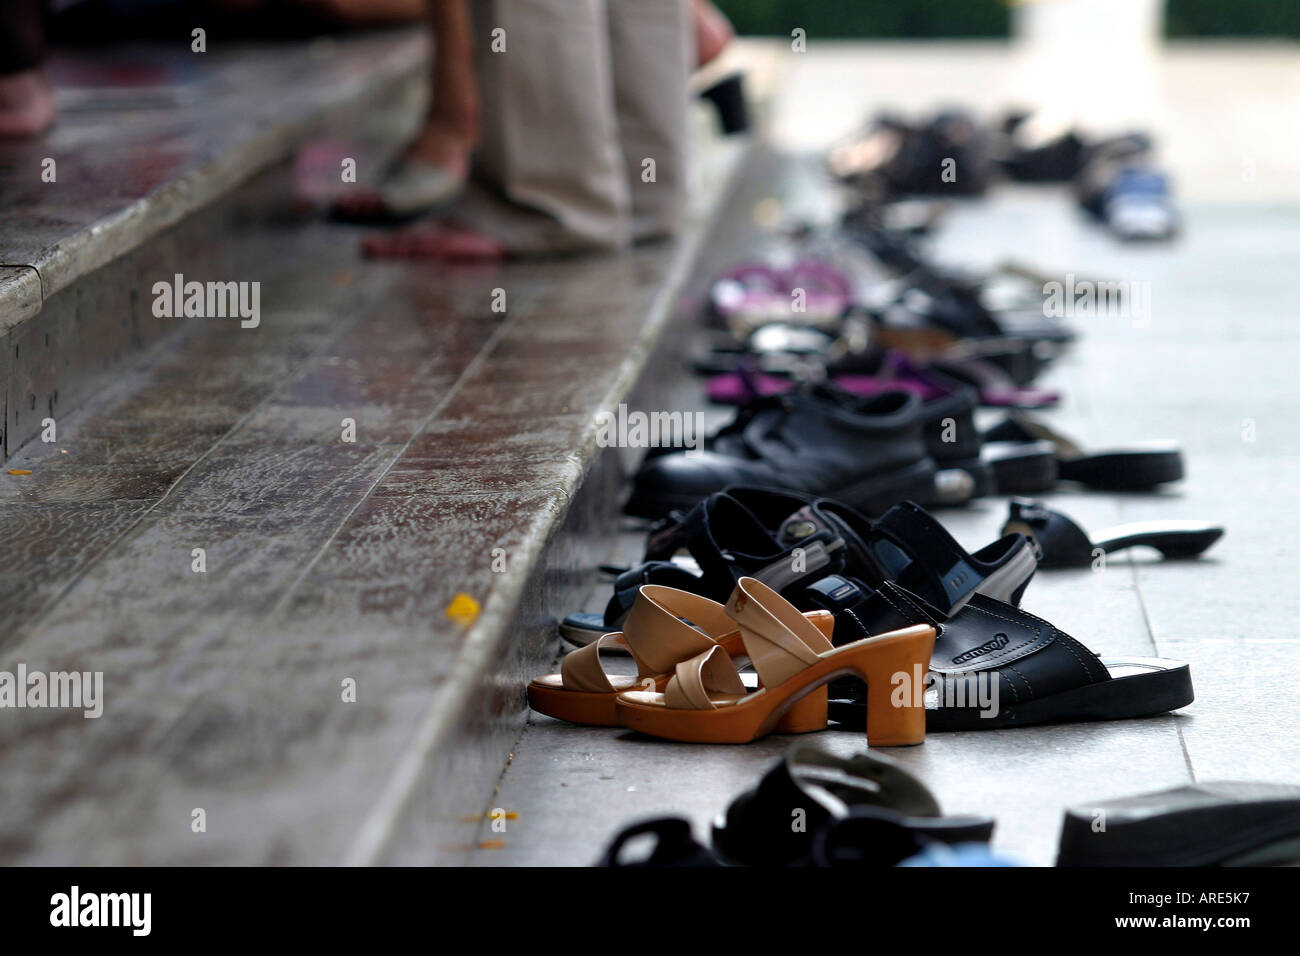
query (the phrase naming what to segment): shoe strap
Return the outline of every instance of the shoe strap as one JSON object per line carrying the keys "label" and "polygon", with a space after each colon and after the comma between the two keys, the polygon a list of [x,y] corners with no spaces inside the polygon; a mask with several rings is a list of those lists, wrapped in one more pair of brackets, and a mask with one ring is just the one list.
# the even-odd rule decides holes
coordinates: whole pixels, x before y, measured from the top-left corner
{"label": "shoe strap", "polygon": [[1087,565],[1092,561],[1094,544],[1087,533],[1065,514],[1046,507],[1043,503],[1025,498],[1013,498],[1009,506],[1008,518],[1002,529],[1003,534],[1022,533],[1032,542],[1039,563],[1044,566]]}
{"label": "shoe strap", "polygon": [[733,661],[722,647],[716,645],[709,650],[676,665],[674,674],[665,687],[664,695],[665,703],[669,708],[703,710],[717,709],[712,697],[716,694],[743,695],[746,689]]}
{"label": "shoe strap", "polygon": [[768,586],[752,577],[740,578],[725,610],[740,629],[742,641],[763,686],[775,687],[820,660],[821,653],[832,649],[831,641],[797,609]]}
{"label": "shoe strap", "polygon": [[[781,498],[800,509],[783,523],[780,540],[773,540],[770,532],[748,506],[725,493],[715,493],[683,516],[670,532],[655,539],[646,562],[619,575],[605,613],[605,626],[618,627],[644,584],[659,583],[721,598],[729,594],[740,576],[754,576],[779,592],[845,569],[846,554],[842,526],[819,511],[800,507],[799,498],[752,489],[741,490],[771,511]],[[665,559],[683,545],[701,568],[701,576],[696,576]],[[726,543],[747,539],[754,544],[770,543],[766,554],[742,553]],[[796,537],[786,534],[787,527],[800,531]],[[749,527],[737,528],[737,522],[745,522]],[[796,562],[795,548],[802,551]]]}
{"label": "shoe strap", "polygon": [[973,565],[973,559],[931,515],[912,502],[902,502],[889,510],[874,526],[870,545],[874,558],[884,569],[889,579],[899,582],[928,602],[946,610],[959,603],[983,581],[983,575]]}
{"label": "shoe strap", "polygon": [[621,632],[607,634],[591,644],[571,652],[561,662],[562,685],[567,689],[597,693],[610,693],[614,689],[600,661],[600,649],[618,645],[624,647],[633,655],[638,667],[638,678],[646,678],[670,672],[677,663],[716,647],[716,640],[736,629],[722,605],[701,596],[661,585],[643,585]]}

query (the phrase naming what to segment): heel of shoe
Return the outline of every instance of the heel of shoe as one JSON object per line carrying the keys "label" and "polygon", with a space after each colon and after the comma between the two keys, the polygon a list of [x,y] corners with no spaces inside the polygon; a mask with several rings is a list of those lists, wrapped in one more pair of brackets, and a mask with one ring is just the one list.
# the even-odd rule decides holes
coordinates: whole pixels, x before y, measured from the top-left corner
{"label": "heel of shoe", "polygon": [[[923,743],[925,738],[924,682],[936,634],[932,627],[919,625],[879,637],[864,647],[857,669],[867,684],[866,733],[869,746],[905,746]],[[905,675],[901,680],[895,675]]]}
{"label": "heel of shoe", "polygon": [[712,104],[716,110],[722,130],[726,136],[748,132],[750,128],[750,123],[745,95],[743,74],[733,73],[722,78],[712,85],[700,92],[699,96]]}
{"label": "heel of shoe", "polygon": [[773,728],[773,732],[779,734],[816,732],[824,730],[828,723],[828,687],[823,685],[796,701],[781,717]]}

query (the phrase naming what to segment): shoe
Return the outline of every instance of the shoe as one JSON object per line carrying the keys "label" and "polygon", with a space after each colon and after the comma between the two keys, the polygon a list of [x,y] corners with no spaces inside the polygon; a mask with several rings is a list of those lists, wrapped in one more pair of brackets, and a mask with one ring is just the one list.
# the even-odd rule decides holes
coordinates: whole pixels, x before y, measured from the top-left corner
{"label": "shoe", "polygon": [[1300,786],[1247,782],[1214,782],[1197,784],[1115,800],[1105,800],[1067,810],[1062,828],[1056,865],[1062,867],[1095,866],[1177,866],[1181,867],[1291,865],[1300,864]]}
{"label": "shoe", "polygon": [[1166,558],[1188,558],[1200,555],[1224,535],[1224,527],[1202,522],[1183,520],[1165,520],[1124,524],[1090,535],[1066,515],[1048,508],[1040,502],[1019,498],[1010,503],[1009,517],[1002,530],[1004,534],[1016,532],[1023,534],[1035,543],[1039,556],[1039,566],[1048,568],[1089,567],[1100,554],[1106,556],[1132,547],[1145,546],[1158,550]]}
{"label": "shoe", "polygon": [[1003,141],[999,144],[997,162],[1007,177],[1017,182],[1064,183],[1074,180],[1095,157],[1106,154],[1138,155],[1149,152],[1153,145],[1149,136],[1140,132],[1132,132],[1090,142],[1077,130],[1051,116],[1021,112],[1008,115],[1002,125]]}
{"label": "shoe", "polygon": [[[910,501],[894,506],[875,524],[840,502],[756,488],[732,487],[707,499],[682,517],[664,520],[650,536],[641,566],[620,570],[604,614],[569,614],[559,625],[563,638],[582,647],[622,625],[643,584],[666,585],[724,601],[743,575],[757,578],[800,607],[808,587],[830,575],[842,575],[875,584],[892,579],[930,603],[951,613],[975,591],[1016,604],[1037,567],[1032,546],[1024,536],[1011,533],[970,555],[930,514]],[[698,575],[671,560],[684,550],[700,571]]]}
{"label": "shoe", "polygon": [[698,743],[746,743],[774,732],[810,732],[825,729],[827,716],[825,685],[837,676],[852,673],[878,691],[868,699],[865,726],[869,746],[905,746],[925,741],[925,713],[920,696],[898,687],[898,675],[910,675],[928,662],[936,631],[925,623],[834,647],[827,636],[777,593],[754,578],[741,578],[727,605],[727,614],[738,624],[745,651],[758,675],[760,688],[748,693],[732,660],[721,647],[715,647],[679,664],[662,691],[626,691],[615,699],[621,726],[653,737]]}
{"label": "shoe", "polygon": [[363,213],[355,213],[342,206],[335,207],[332,211],[333,218],[343,221],[371,223],[386,223],[401,222],[430,212],[448,204],[460,195],[466,186],[467,175],[444,166],[403,157],[390,164],[373,189],[380,203],[374,209]]}
{"label": "shoe", "polygon": [[981,125],[964,111],[950,110],[937,113],[927,122],[915,125],[890,115],[880,115],[864,135],[856,140],[836,147],[828,154],[828,168],[832,175],[856,187],[867,197],[881,199],[912,195],[929,196],[973,196],[982,194],[988,186],[992,165],[988,139]]}
{"label": "shoe", "polygon": [[1077,482],[1098,490],[1129,491],[1150,490],[1161,484],[1179,480],[1185,475],[1181,450],[1172,442],[1148,442],[1123,448],[1099,451],[1085,451],[1073,440],[1055,431],[1039,420],[1020,413],[1014,413],[983,435],[987,442],[1008,442],[1024,444],[1041,441],[1051,442],[1055,449],[1059,480]]}
{"label": "shoe", "polygon": [[910,499],[928,503],[934,496],[935,461],[928,455],[922,429],[925,412],[921,400],[908,392],[893,391],[862,400],[830,386],[813,386],[792,395],[755,402],[740,411],[736,418],[708,441],[703,452],[673,452],[648,458],[634,478],[634,490],[624,510],[635,516],[661,518],[675,509],[688,509],[708,495],[734,484],[756,485],[836,498],[866,514],[881,514],[900,500]]}
{"label": "shoe", "polygon": [[[602,867],[714,867],[722,865],[713,853],[694,839],[689,821],[680,817],[663,817],[646,820],[624,829],[613,839],[600,860],[594,865]],[[643,836],[654,836],[654,844],[648,856],[628,859],[625,852],[626,845]]]}
{"label": "shoe", "polygon": [[1076,178],[1074,187],[1077,201],[1082,209],[1111,230],[1118,238],[1128,241],[1166,240],[1173,237],[1180,229],[1180,217],[1173,203],[1170,176],[1154,166],[1149,141],[1136,141],[1120,138],[1094,151]]}
{"label": "shoe", "polygon": [[[580,647],[622,626],[643,585],[664,585],[725,602],[741,577],[752,575],[782,593],[797,593],[827,573],[851,573],[875,581],[881,573],[849,523],[869,527],[869,522],[859,516],[838,518],[817,507],[795,520],[792,516],[809,506],[813,499],[764,489],[730,489],[709,496],[687,512],[664,520],[649,535],[642,564],[617,570],[613,592],[602,614],[580,613],[566,616],[560,623],[560,635]],[[695,567],[690,570],[672,559],[684,551]],[[782,530],[787,523],[801,534],[794,536]]]}
{"label": "shoe", "polygon": [[977,388],[980,406],[1027,409],[1039,409],[1054,406],[1060,402],[1060,393],[1054,390],[1017,384],[1008,373],[994,363],[973,357],[955,358],[936,356],[930,360],[929,369],[934,373],[940,373],[970,387]]}
{"label": "shoe", "polygon": [[[822,843],[822,860],[845,861],[847,848],[853,846],[858,864],[892,865],[934,840],[949,844],[973,842],[988,844],[995,825],[991,819],[971,816],[943,817],[937,800],[921,781],[890,759],[867,751],[844,758],[807,744],[796,744],[764,774],[755,787],[737,796],[713,822],[711,840],[714,853],[727,864],[758,866],[812,866],[819,831],[853,817],[860,821],[870,817],[900,832],[901,841],[860,841],[851,838],[849,829],[838,831],[836,838]],[[798,811],[802,827],[790,826]],[[900,851],[892,850],[897,843],[905,844]]]}
{"label": "shoe", "polygon": [[[560,673],[541,676],[531,681],[527,688],[529,706],[543,714],[574,723],[595,726],[618,726],[615,699],[620,692],[648,686],[662,691],[679,663],[714,650],[742,658],[746,648],[737,627],[721,604],[690,593],[657,585],[644,585],[621,631],[604,635],[588,645],[568,653],[562,660]],[[636,676],[610,676],[600,662],[600,651],[619,647],[631,655],[637,667]],[[804,617],[806,626],[826,636],[833,626],[833,617],[822,610]]]}
{"label": "shoe", "polygon": [[[938,631],[928,674],[916,678],[925,682],[927,728],[930,732],[993,729],[1061,722],[1124,719],[1162,714],[1190,704],[1194,697],[1188,664],[1179,661],[1153,658],[1103,659],[1048,622],[1011,605],[975,593],[957,613],[945,615],[890,581],[875,589],[841,577],[833,577],[809,589],[809,603],[836,614],[835,641],[852,641],[918,624],[930,624]],[[860,683],[843,679],[832,686],[830,716],[851,728],[860,726],[870,704],[870,692],[864,709]]]}
{"label": "shoe", "polygon": [[[751,263],[732,268],[714,283],[710,292],[710,302],[713,313],[724,321],[735,335],[748,335],[773,322],[832,329],[852,306],[852,286],[846,275],[833,265],[816,260],[805,260],[785,270],[762,263]],[[802,293],[802,307],[796,312],[796,291]]]}
{"label": "shoe", "polygon": [[1037,494],[1054,488],[1059,478],[1059,468],[1055,445],[1046,441],[1017,442],[1001,441],[990,441],[986,439],[981,449],[981,458],[992,472],[995,493],[1001,495]]}
{"label": "shoe", "polygon": [[744,87],[744,74],[735,71],[719,79],[698,92],[698,96],[712,104],[717,114],[723,135],[734,135],[746,133],[750,130],[750,121]]}

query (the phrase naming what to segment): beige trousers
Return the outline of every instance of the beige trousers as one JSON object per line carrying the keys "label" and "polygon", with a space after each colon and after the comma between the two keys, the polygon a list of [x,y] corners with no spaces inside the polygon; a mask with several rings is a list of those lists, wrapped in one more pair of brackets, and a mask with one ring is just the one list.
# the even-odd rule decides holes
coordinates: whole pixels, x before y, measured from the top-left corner
{"label": "beige trousers", "polygon": [[513,251],[536,252],[623,248],[636,241],[671,234],[679,227],[686,196],[689,80],[696,59],[688,0],[470,0],[475,16],[475,54],[482,101],[482,133],[477,172],[508,204],[472,196],[467,211],[474,224],[487,229]]}

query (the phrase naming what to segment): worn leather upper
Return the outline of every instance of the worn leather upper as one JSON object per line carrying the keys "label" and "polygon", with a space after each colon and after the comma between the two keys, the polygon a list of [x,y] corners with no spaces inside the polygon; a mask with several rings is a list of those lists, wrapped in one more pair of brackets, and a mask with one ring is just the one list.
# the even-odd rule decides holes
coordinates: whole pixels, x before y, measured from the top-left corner
{"label": "worn leather upper", "polygon": [[829,494],[870,477],[907,467],[928,457],[922,432],[923,404],[914,394],[895,390],[865,399],[824,384],[785,396],[760,400],[744,408],[735,420],[706,443],[706,449],[698,453],[675,452],[647,459],[635,479],[638,491],[702,497],[734,484],[781,487],[813,494]]}

